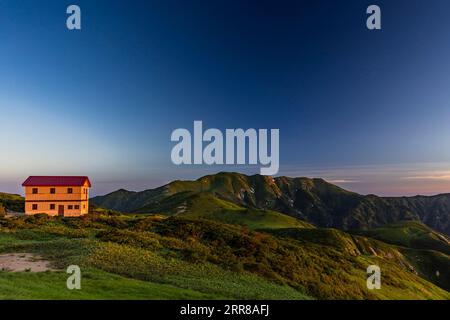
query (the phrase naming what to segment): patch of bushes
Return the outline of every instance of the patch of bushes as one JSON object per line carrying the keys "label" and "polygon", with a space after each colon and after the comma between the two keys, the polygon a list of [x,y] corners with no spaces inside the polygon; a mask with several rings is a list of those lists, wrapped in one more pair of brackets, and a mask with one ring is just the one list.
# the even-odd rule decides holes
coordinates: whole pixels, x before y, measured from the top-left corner
{"label": "patch of bushes", "polygon": [[135,247],[145,248],[149,249],[154,250],[162,248],[161,244],[159,243],[157,235],[146,232],[141,232],[139,233],[127,230],[113,229],[107,229],[109,230],[104,230],[97,233],[96,237],[102,241],[118,243],[119,244],[123,244]]}

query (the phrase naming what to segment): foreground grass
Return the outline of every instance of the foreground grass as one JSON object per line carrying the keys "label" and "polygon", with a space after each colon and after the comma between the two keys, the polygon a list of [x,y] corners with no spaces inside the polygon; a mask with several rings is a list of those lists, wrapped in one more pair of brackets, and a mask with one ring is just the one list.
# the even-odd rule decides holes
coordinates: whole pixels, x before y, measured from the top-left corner
{"label": "foreground grass", "polygon": [[40,273],[20,272],[16,273],[6,272],[0,272],[0,299],[6,299],[10,300],[15,299],[84,299],[131,299],[135,300],[148,299],[211,299],[226,298],[218,295],[206,294],[189,289],[185,289],[166,284],[155,283],[144,281],[129,279],[116,275],[93,269],[89,269],[82,272],[82,286],[81,290],[69,290],[66,286],[67,274],[63,272],[46,272]]}

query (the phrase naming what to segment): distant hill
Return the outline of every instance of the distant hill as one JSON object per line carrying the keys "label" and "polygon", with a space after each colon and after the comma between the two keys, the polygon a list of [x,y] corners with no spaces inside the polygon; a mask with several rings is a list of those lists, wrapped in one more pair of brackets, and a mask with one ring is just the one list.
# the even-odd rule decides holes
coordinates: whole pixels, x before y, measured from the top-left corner
{"label": "distant hill", "polygon": [[[223,173],[208,175],[194,181],[175,181],[161,187],[140,192],[133,192],[122,189],[109,194],[91,199],[93,204],[103,207],[124,212],[145,213],[164,213],[172,215],[198,213],[205,210],[207,202],[216,217],[221,212],[236,210],[267,210],[284,214],[310,223],[319,227],[331,227],[347,230],[355,230],[368,229],[399,221],[410,220],[421,221],[431,228],[448,235],[450,234],[450,193],[428,197],[424,196],[408,197],[380,197],[373,195],[362,195],[345,190],[322,179],[279,177],[275,178],[258,175],[249,176],[237,173]],[[206,198],[210,200],[201,201]]]}
{"label": "distant hill", "polygon": [[358,234],[381,240],[381,241],[406,247],[417,249],[433,250],[442,252],[448,255],[450,254],[450,240],[448,237],[433,230],[427,226],[417,221],[403,221],[397,223],[391,224],[376,228],[363,231],[358,231]]}

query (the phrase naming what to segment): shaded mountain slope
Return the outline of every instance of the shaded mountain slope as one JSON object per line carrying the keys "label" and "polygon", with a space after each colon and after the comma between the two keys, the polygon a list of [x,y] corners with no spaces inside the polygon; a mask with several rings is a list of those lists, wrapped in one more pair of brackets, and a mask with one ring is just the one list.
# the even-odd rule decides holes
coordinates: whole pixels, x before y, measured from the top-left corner
{"label": "shaded mountain slope", "polygon": [[[450,256],[441,252],[430,250],[424,250],[392,245],[367,237],[349,234],[339,230],[333,229],[309,229],[287,228],[289,229],[267,230],[265,231],[280,237],[294,239],[302,244],[306,244],[311,242],[336,249],[338,252],[358,257],[361,256],[372,256],[391,262],[408,271],[425,279],[446,290],[450,290]],[[381,272],[386,265],[380,264]],[[445,250],[450,249],[448,244]]]}
{"label": "shaded mountain slope", "polygon": [[433,229],[446,234],[450,236],[450,193],[431,196],[395,197],[384,198],[384,200],[390,204],[395,211],[403,212],[409,215],[419,217],[422,222]]}
{"label": "shaded mountain slope", "polygon": [[401,221],[401,222],[390,224],[380,227],[363,231],[358,231],[357,233],[389,243],[412,248],[439,251],[446,254],[450,254],[450,241],[448,237],[433,230],[424,224],[417,221]]}

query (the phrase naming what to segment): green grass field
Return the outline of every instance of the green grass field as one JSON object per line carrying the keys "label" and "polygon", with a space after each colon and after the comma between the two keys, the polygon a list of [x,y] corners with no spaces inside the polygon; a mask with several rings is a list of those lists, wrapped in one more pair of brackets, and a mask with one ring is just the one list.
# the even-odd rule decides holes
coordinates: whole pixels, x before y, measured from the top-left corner
{"label": "green grass field", "polygon": [[67,289],[66,284],[68,274],[61,272],[46,272],[40,273],[20,272],[16,273],[6,272],[0,272],[0,299],[16,300],[17,299],[36,299],[40,300],[51,299],[129,299],[137,300],[142,299],[213,299],[221,297],[178,287],[172,285],[155,283],[131,279],[94,269],[85,269],[82,274],[82,286],[81,290],[71,290]]}

